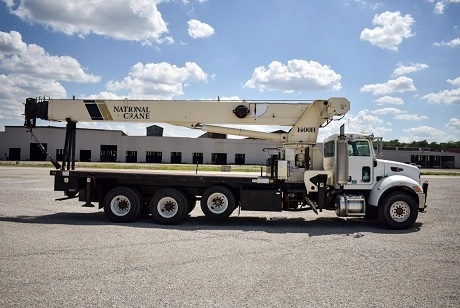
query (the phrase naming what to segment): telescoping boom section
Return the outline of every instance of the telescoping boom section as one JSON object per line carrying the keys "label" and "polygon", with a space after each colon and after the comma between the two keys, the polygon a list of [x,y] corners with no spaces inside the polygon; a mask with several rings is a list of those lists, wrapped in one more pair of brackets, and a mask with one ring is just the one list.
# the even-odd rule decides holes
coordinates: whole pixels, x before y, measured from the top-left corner
{"label": "telescoping boom section", "polygon": [[[379,159],[381,139],[372,134],[346,133],[343,125],[339,133],[326,138],[322,146],[317,145],[318,130],[333,121],[342,118],[351,109],[348,99],[332,97],[326,100],[299,101],[199,100],[127,100],[81,99],[43,99],[27,98],[25,106],[25,125],[31,133],[37,123],[36,119],[67,122],[62,165],[53,162],[57,170],[52,170],[51,175],[55,178],[54,190],[64,192],[65,197],[58,200],[77,198],[87,206],[96,206],[103,209],[109,219],[116,222],[131,222],[144,212],[149,213],[153,220],[162,224],[176,224],[185,219],[198,202],[204,215],[213,220],[226,220],[236,209],[252,211],[302,211],[311,210],[318,214],[323,211],[332,210],[340,217],[364,217],[377,218],[385,226],[396,229],[404,229],[412,227],[420,213],[425,211],[428,183],[421,183],[420,170],[411,165]],[[211,132],[278,141],[279,147],[270,153],[266,161],[265,174],[261,171],[260,175],[198,172],[181,172],[165,171],[75,170],[76,122],[103,121],[152,123],[166,123]],[[248,129],[251,125],[264,126],[284,126],[290,128],[284,133],[259,131]]]}

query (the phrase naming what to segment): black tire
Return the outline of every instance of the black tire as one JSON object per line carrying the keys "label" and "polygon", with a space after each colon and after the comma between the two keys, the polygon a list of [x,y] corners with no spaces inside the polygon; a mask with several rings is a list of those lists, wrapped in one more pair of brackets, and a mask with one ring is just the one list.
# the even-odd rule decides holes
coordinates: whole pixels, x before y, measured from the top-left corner
{"label": "black tire", "polygon": [[176,224],[180,222],[185,218],[188,213],[189,205],[188,201],[185,195],[180,191],[176,189],[170,188],[165,188],[155,193],[155,194],[152,198],[150,204],[150,211],[154,219],[158,222],[162,224]]}
{"label": "black tire", "polygon": [[104,211],[107,216],[111,221],[118,222],[129,222],[137,218],[141,212],[142,206],[142,202],[139,193],[135,190],[131,188],[127,187],[118,187],[109,191],[105,197],[103,203]]}
{"label": "black tire", "polygon": [[227,188],[223,186],[214,186],[205,190],[201,198],[201,208],[203,212],[208,218],[216,220],[223,220],[228,218],[235,209],[235,198],[232,192]]}
{"label": "black tire", "polygon": [[408,228],[412,226],[415,222],[418,216],[418,209],[417,202],[409,194],[402,192],[394,192],[387,196],[387,198],[379,205],[378,212],[378,217],[380,222],[385,226],[390,228],[399,230]]}
{"label": "black tire", "polygon": [[75,198],[77,196],[78,192],[76,191],[66,191],[64,192],[65,196],[67,196],[69,198]]}

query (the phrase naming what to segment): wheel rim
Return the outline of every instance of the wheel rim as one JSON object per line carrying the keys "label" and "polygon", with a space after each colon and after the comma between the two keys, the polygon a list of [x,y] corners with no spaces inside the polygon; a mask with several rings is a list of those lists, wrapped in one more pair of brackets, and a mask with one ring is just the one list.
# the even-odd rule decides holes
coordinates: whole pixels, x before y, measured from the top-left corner
{"label": "wheel rim", "polygon": [[165,197],[161,199],[160,199],[157,204],[157,210],[158,214],[164,218],[171,218],[175,216],[177,214],[178,210],[178,205],[175,199],[170,197]]}
{"label": "wheel rim", "polygon": [[207,206],[210,211],[215,214],[220,214],[224,213],[227,209],[229,204],[227,198],[224,194],[220,193],[213,193],[208,197],[207,202]]}
{"label": "wheel rim", "polygon": [[126,196],[122,195],[118,195],[113,198],[110,203],[110,207],[113,214],[117,216],[124,216],[129,213],[129,212],[131,208],[131,203],[129,199]]}
{"label": "wheel rim", "polygon": [[409,218],[410,214],[410,208],[409,204],[403,201],[397,201],[391,205],[390,210],[390,216],[394,221],[399,222],[403,222],[405,221]]}

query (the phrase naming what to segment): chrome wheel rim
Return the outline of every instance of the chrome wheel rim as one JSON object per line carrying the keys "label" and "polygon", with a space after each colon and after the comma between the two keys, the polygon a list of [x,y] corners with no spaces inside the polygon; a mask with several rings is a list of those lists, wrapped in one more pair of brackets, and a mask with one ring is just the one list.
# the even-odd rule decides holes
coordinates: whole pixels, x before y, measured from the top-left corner
{"label": "chrome wheel rim", "polygon": [[224,213],[227,209],[229,204],[227,197],[224,194],[220,193],[213,193],[208,197],[207,202],[207,206],[210,212],[214,213],[215,214],[220,214]]}
{"label": "chrome wheel rim", "polygon": [[129,199],[126,196],[122,195],[118,195],[113,198],[110,203],[110,208],[113,214],[120,217],[128,214],[131,208],[131,203]]}
{"label": "chrome wheel rim", "polygon": [[160,199],[157,204],[157,210],[158,214],[164,218],[171,218],[175,216],[177,214],[178,210],[178,205],[175,199],[170,197],[165,197],[161,199]]}
{"label": "chrome wheel rim", "polygon": [[410,208],[409,204],[403,201],[396,201],[391,205],[390,210],[390,216],[394,221],[399,222],[403,222],[407,220],[409,218],[410,214]]}

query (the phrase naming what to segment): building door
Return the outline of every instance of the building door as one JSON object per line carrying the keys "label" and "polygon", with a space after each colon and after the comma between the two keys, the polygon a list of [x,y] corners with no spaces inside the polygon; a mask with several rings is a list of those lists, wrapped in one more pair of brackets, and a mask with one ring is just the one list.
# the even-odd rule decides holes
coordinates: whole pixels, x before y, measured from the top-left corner
{"label": "building door", "polygon": [[4,159],[14,161],[19,161],[21,156],[21,148],[9,148],[9,155]]}
{"label": "building door", "polygon": [[[38,145],[35,143],[30,143],[30,156],[29,156],[31,161],[46,161],[46,154],[42,152]],[[47,145],[46,143],[42,143],[42,147],[43,146],[46,151],[47,149]]]}
{"label": "building door", "polygon": [[91,150],[80,150],[80,161],[83,162],[91,162]]}
{"label": "building door", "polygon": [[235,164],[238,165],[245,165],[245,154],[235,154]]}
{"label": "building door", "polygon": [[101,145],[100,157],[100,161],[103,162],[116,162],[117,160],[117,146],[115,145]]}
{"label": "building door", "polygon": [[180,164],[182,162],[181,159],[181,152],[171,152],[171,163]]}
{"label": "building door", "polygon": [[56,156],[55,156],[57,161],[63,161],[64,157],[64,150],[62,149],[56,149]]}
{"label": "building door", "polygon": [[193,153],[193,164],[203,164],[203,153]]}
{"label": "building door", "polygon": [[226,165],[227,163],[227,153],[212,153],[211,160],[212,158],[212,163],[218,165]]}
{"label": "building door", "polygon": [[137,163],[137,151],[126,151],[126,163]]}
{"label": "building door", "polygon": [[147,151],[146,154],[146,162],[149,163],[162,163],[162,152]]}

